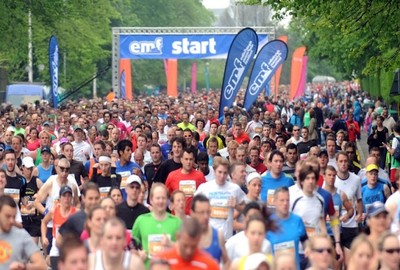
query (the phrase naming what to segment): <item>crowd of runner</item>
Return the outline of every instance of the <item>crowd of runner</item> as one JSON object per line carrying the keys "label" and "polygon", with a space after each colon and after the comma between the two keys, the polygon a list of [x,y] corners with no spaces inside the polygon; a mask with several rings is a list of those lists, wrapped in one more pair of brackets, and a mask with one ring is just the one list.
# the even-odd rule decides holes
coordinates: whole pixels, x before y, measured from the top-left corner
{"label": "crowd of runner", "polygon": [[[270,99],[260,96],[250,111],[243,110],[243,92],[239,94],[231,108],[223,108],[223,115],[219,115],[219,92],[197,94],[183,93],[177,99],[165,96],[137,98],[132,101],[113,98],[112,91],[106,98],[68,102],[56,110],[41,102],[14,108],[9,105],[1,107],[0,119],[0,269],[58,269],[62,270],[111,269],[276,269],[351,269],[399,269],[400,259],[399,227],[400,205],[400,125],[382,101],[369,99],[367,94],[348,85],[338,84],[309,85],[312,94],[291,102],[284,93],[278,98]],[[363,153],[360,142],[367,142],[369,153]]]}

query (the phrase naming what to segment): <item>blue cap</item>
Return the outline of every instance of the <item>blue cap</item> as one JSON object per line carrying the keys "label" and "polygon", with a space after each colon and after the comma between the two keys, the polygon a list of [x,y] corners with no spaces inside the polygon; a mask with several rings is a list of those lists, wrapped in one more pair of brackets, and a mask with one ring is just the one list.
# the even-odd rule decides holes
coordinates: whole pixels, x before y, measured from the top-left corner
{"label": "blue cap", "polygon": [[374,217],[380,214],[381,213],[385,213],[387,214],[388,212],[385,207],[385,206],[382,202],[378,201],[377,201],[372,204],[368,206],[367,207],[367,217]]}

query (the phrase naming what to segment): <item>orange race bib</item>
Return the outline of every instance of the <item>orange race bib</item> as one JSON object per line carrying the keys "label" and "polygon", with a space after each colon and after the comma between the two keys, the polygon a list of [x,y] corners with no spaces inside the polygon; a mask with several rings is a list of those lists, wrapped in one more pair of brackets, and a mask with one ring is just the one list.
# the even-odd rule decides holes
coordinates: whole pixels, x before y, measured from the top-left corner
{"label": "orange race bib", "polygon": [[103,187],[99,188],[101,198],[103,198],[107,197],[109,192],[111,188],[112,187]]}
{"label": "orange race bib", "polygon": [[126,185],[126,181],[127,179],[131,174],[131,172],[129,171],[126,171],[118,173],[121,175],[121,182],[120,187],[121,189],[125,189]]}
{"label": "orange race bib", "polygon": [[[148,250],[149,258],[150,258],[165,250],[165,246],[162,243],[162,242],[164,235],[162,234],[150,234],[152,235],[148,235]],[[169,239],[170,239],[170,235],[166,235]]]}
{"label": "orange race bib", "polygon": [[19,189],[9,188],[5,188],[4,190],[4,194],[9,196],[12,197],[17,204],[18,206],[20,199],[20,191]]}
{"label": "orange race bib", "polygon": [[196,181],[194,180],[181,180],[179,183],[179,190],[183,192],[187,197],[192,197],[194,194],[196,190]]}
{"label": "orange race bib", "polygon": [[227,219],[228,217],[229,208],[226,206],[211,206],[211,218],[220,219]]}
{"label": "orange race bib", "polygon": [[277,255],[285,253],[295,255],[295,243],[292,239],[292,241],[282,242],[283,243],[274,244],[273,248],[274,250],[275,255],[277,256]]}
{"label": "orange race bib", "polygon": [[274,197],[275,191],[276,190],[268,190],[267,193],[267,206],[270,207],[275,207]]}

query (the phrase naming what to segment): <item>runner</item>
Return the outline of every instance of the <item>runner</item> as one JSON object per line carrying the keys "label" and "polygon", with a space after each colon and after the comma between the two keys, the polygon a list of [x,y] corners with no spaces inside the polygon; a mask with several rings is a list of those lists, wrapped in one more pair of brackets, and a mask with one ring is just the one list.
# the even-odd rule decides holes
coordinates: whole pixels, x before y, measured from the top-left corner
{"label": "runner", "polygon": [[132,236],[142,245],[143,249],[147,253],[146,266],[149,266],[149,260],[160,252],[161,252],[172,246],[172,241],[176,240],[175,236],[181,225],[180,219],[166,212],[168,190],[162,183],[154,183],[151,191],[150,192],[150,202],[152,206],[152,212],[140,215],[136,220],[132,229]]}
{"label": "runner", "polygon": [[60,188],[59,197],[59,201],[54,208],[49,211],[44,217],[41,224],[41,235],[44,247],[49,246],[49,239],[46,237],[47,233],[47,226],[50,221],[52,221],[52,243],[49,255],[52,269],[57,269],[59,252],[57,248],[55,243],[57,236],[59,233],[59,228],[64,224],[68,217],[72,215],[76,212],[76,208],[72,205],[73,199],[73,190],[69,186],[65,185]]}
{"label": "runner", "polygon": [[199,186],[195,194],[202,194],[210,199],[211,209],[210,225],[219,230],[223,231],[225,239],[229,239],[233,234],[233,210],[236,209],[241,212],[244,208],[244,199],[245,195],[238,185],[227,181],[227,179],[229,168],[229,163],[227,159],[219,158],[214,161],[215,181],[209,181]]}
{"label": "runner", "polygon": [[167,260],[170,264],[172,270],[190,269],[197,270],[203,269],[214,270],[218,270],[219,267],[216,261],[209,255],[205,252],[199,249],[198,247],[201,237],[202,232],[200,223],[196,219],[192,218],[187,218],[183,220],[180,230],[176,233],[177,244],[171,249],[157,254],[155,260],[159,259],[158,258]]}
{"label": "runner", "polygon": [[46,270],[46,264],[37,245],[33,241],[29,234],[24,229],[20,229],[14,226],[17,210],[17,205],[12,197],[5,195],[0,195],[0,244],[3,251],[2,261],[2,268],[7,269],[33,269]]}
{"label": "runner", "polygon": [[205,178],[202,172],[198,171],[194,169],[194,155],[193,150],[189,148],[185,148],[182,155],[181,160],[182,168],[174,171],[170,172],[166,180],[166,186],[170,195],[176,190],[183,191],[186,198],[186,204],[185,212],[188,216],[190,212],[190,207],[192,198],[194,194],[200,185],[206,182]]}
{"label": "runner", "polygon": [[217,230],[210,225],[209,226],[209,221],[211,212],[211,208],[209,199],[201,194],[197,194],[193,199],[191,205],[191,211],[190,213],[191,217],[197,219],[201,226],[202,231],[201,238],[199,245],[202,249],[211,255],[218,263],[222,263],[224,269],[229,269],[230,263],[225,246],[225,240],[222,232]]}
{"label": "runner", "polygon": [[102,244],[100,249],[90,255],[89,260],[89,269],[98,270],[103,270],[120,269],[127,270],[132,269],[143,270],[145,269],[143,264],[139,257],[132,253],[128,250],[125,250],[125,232],[126,228],[121,220],[117,218],[110,218],[104,225],[101,240]]}

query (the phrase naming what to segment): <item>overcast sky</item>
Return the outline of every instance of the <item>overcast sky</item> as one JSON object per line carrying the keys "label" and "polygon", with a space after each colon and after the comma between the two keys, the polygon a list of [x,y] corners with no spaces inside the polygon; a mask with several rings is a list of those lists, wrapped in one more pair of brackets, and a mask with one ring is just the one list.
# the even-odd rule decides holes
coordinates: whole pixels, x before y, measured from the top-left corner
{"label": "overcast sky", "polygon": [[203,0],[202,2],[205,7],[209,9],[218,9],[227,8],[229,6],[230,2],[230,0]]}

